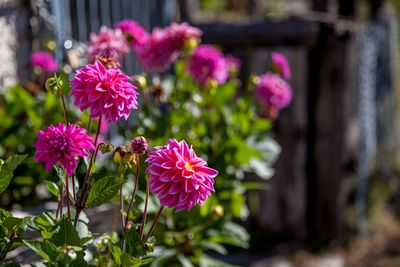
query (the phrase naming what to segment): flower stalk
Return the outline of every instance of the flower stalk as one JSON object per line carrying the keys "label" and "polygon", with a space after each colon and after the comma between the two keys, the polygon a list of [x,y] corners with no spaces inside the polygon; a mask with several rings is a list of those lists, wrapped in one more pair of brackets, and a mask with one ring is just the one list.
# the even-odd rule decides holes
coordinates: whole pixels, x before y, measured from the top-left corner
{"label": "flower stalk", "polygon": [[135,155],[136,168],[135,169],[135,182],[134,187],[130,201],[127,212],[127,215],[125,221],[125,227],[123,228],[125,231],[128,224],[129,218],[129,213],[131,210],[133,206],[133,202],[135,201],[135,196],[138,188],[139,176],[139,162],[140,160],[139,155]]}
{"label": "flower stalk", "polygon": [[164,206],[161,206],[158,211],[150,227],[149,231],[146,236],[142,239],[142,244],[145,244],[146,243],[148,239],[151,235],[160,217],[160,215],[161,215],[164,208]]}

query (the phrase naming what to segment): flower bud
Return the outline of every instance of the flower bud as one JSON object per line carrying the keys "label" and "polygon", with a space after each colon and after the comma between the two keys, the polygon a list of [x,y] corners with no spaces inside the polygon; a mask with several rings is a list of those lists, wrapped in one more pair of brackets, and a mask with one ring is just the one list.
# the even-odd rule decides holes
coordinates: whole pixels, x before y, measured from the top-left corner
{"label": "flower bud", "polygon": [[120,146],[115,149],[114,160],[116,163],[124,165],[130,165],[134,160],[134,155],[130,149],[126,146]]}
{"label": "flower bud", "polygon": [[145,154],[145,153],[148,148],[148,143],[144,136],[138,136],[133,139],[131,143],[132,150],[134,154],[141,155]]}
{"label": "flower bud", "polygon": [[136,86],[141,89],[143,89],[147,86],[147,82],[146,78],[142,75],[134,75],[133,77],[132,75],[132,80],[135,86]]}
{"label": "flower bud", "polygon": [[63,83],[60,77],[55,76],[46,80],[45,86],[47,91],[51,93],[51,94],[55,94],[61,92],[62,90]]}
{"label": "flower bud", "polygon": [[[114,146],[112,144],[108,143],[107,144],[103,144],[100,146],[100,150],[102,154],[105,154],[114,150]],[[115,155],[114,156],[115,158]]]}

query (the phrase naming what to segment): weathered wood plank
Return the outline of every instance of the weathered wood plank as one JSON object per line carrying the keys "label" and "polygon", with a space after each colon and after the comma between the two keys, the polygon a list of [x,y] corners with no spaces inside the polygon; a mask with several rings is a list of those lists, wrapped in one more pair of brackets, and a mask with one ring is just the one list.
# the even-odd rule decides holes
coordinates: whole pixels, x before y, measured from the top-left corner
{"label": "weathered wood plank", "polygon": [[281,45],[288,46],[311,46],[316,43],[319,31],[319,23],[298,19],[289,20],[280,22],[253,22],[240,24],[226,23],[214,23],[194,24],[203,31],[203,42],[206,43],[218,44],[224,46],[241,46],[245,45],[260,46],[277,46]]}

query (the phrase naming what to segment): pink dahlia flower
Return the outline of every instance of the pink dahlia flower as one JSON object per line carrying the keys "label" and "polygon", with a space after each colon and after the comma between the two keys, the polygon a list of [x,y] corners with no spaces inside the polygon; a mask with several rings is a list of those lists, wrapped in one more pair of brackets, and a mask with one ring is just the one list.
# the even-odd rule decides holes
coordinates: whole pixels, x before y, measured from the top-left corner
{"label": "pink dahlia flower", "polygon": [[291,76],[291,70],[289,65],[288,60],[285,55],[282,54],[278,52],[273,52],[271,55],[273,66],[274,71],[275,71],[280,74],[287,80],[289,80]]}
{"label": "pink dahlia flower", "polygon": [[174,139],[170,139],[167,145],[162,147],[158,147],[152,152],[150,152],[146,161],[150,164],[146,171],[149,175],[149,183],[151,192],[158,196],[161,205],[176,209],[178,211],[185,210],[189,210],[198,203],[202,205],[214,190],[214,179],[219,172],[211,168],[207,167],[207,162],[201,158],[197,157],[193,149],[183,140],[179,142]]}
{"label": "pink dahlia flower", "polygon": [[226,60],[223,54],[218,50],[212,46],[208,45],[200,45],[194,52],[189,62],[189,70],[195,80],[197,80],[201,85],[205,85],[206,81],[210,79],[214,80],[219,84],[223,84],[227,80],[228,76],[228,65]]}
{"label": "pink dahlia flower", "polygon": [[40,162],[44,162],[46,171],[50,171],[57,162],[67,171],[68,175],[73,175],[78,163],[77,157],[88,157],[89,153],[85,150],[93,150],[95,149],[91,138],[86,134],[86,130],[78,127],[72,124],[68,126],[64,124],[61,123],[49,126],[46,130],[38,132],[38,139],[34,146],[36,148],[36,152],[34,156],[35,161]]}
{"label": "pink dahlia flower", "polygon": [[280,75],[271,73],[267,73],[260,76],[260,80],[256,87],[256,92],[257,98],[261,105],[265,106],[265,107],[269,108],[273,107],[279,110],[284,108],[289,105],[292,98],[292,93],[290,85],[283,79],[282,79]]}
{"label": "pink dahlia flower", "polygon": [[168,69],[173,62],[177,60],[179,53],[179,51],[175,49],[174,43],[172,42],[170,37],[166,31],[161,29],[153,29],[153,31],[148,41],[143,45],[139,46],[135,48],[138,58],[138,62],[142,68],[146,71],[153,72],[162,72]]}
{"label": "pink dahlia flower", "polygon": [[71,83],[72,88],[71,93],[74,97],[74,103],[83,111],[89,108],[90,109],[91,117],[95,118],[101,115],[108,121],[116,121],[121,117],[128,119],[131,109],[137,109],[137,94],[136,87],[129,82],[130,78],[118,69],[106,69],[102,64],[97,61],[95,64],[89,64],[82,68],[77,70],[74,79]]}
{"label": "pink dahlia flower", "polygon": [[112,58],[118,60],[125,54],[129,53],[129,47],[122,32],[119,29],[113,30],[104,26],[100,30],[99,34],[91,33],[90,38],[88,45],[87,56],[90,63],[93,63],[97,57],[103,57]]}
{"label": "pink dahlia flower", "polygon": [[240,59],[236,57],[231,55],[227,55],[226,58],[226,60],[228,67],[229,70],[235,72],[239,71],[239,70],[241,66],[241,61]]}
{"label": "pink dahlia flower", "polygon": [[51,53],[44,51],[36,51],[31,54],[31,63],[32,67],[37,68],[38,68],[42,71],[47,72],[53,72],[57,71],[58,67],[57,62]]}
{"label": "pink dahlia flower", "polygon": [[190,26],[186,23],[177,24],[173,22],[173,24],[163,29],[155,28],[145,44],[135,47],[135,51],[138,56],[138,62],[145,71],[156,72],[162,72],[168,69],[172,63],[173,63],[178,59],[179,53],[183,48],[185,41],[191,38],[199,38],[202,32],[198,29]]}
{"label": "pink dahlia flower", "polygon": [[170,40],[172,46],[177,50],[181,50],[183,47],[185,42],[188,40],[193,38],[198,39],[201,37],[202,33],[200,29],[191,26],[187,23],[184,22],[184,23],[177,24],[179,23],[173,23],[169,26],[163,29]]}
{"label": "pink dahlia flower", "polygon": [[127,39],[129,43],[132,47],[134,47],[142,45],[148,41],[149,35],[147,31],[140,25],[136,22],[136,21],[127,19],[120,22],[115,26],[116,28],[121,30],[128,38]]}

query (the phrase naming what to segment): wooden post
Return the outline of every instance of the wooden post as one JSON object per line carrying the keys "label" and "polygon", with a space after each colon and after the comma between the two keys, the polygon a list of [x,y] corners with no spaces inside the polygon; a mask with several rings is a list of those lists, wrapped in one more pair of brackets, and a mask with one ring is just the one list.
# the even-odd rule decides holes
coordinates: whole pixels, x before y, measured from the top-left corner
{"label": "wooden post", "polygon": [[[356,86],[355,81],[355,37],[350,33],[337,33],[333,25],[321,24],[321,30],[318,43],[309,53],[309,67],[308,118],[309,124],[307,158],[307,219],[308,237],[310,241],[316,241],[329,242],[340,238],[343,226],[343,221],[345,209],[345,203],[344,186],[347,173],[346,167],[352,161],[348,139],[348,134],[354,114],[352,107],[352,99],[355,95]],[[340,4],[341,15],[351,16],[355,7],[344,0]],[[327,7],[318,6],[323,9]]]}

